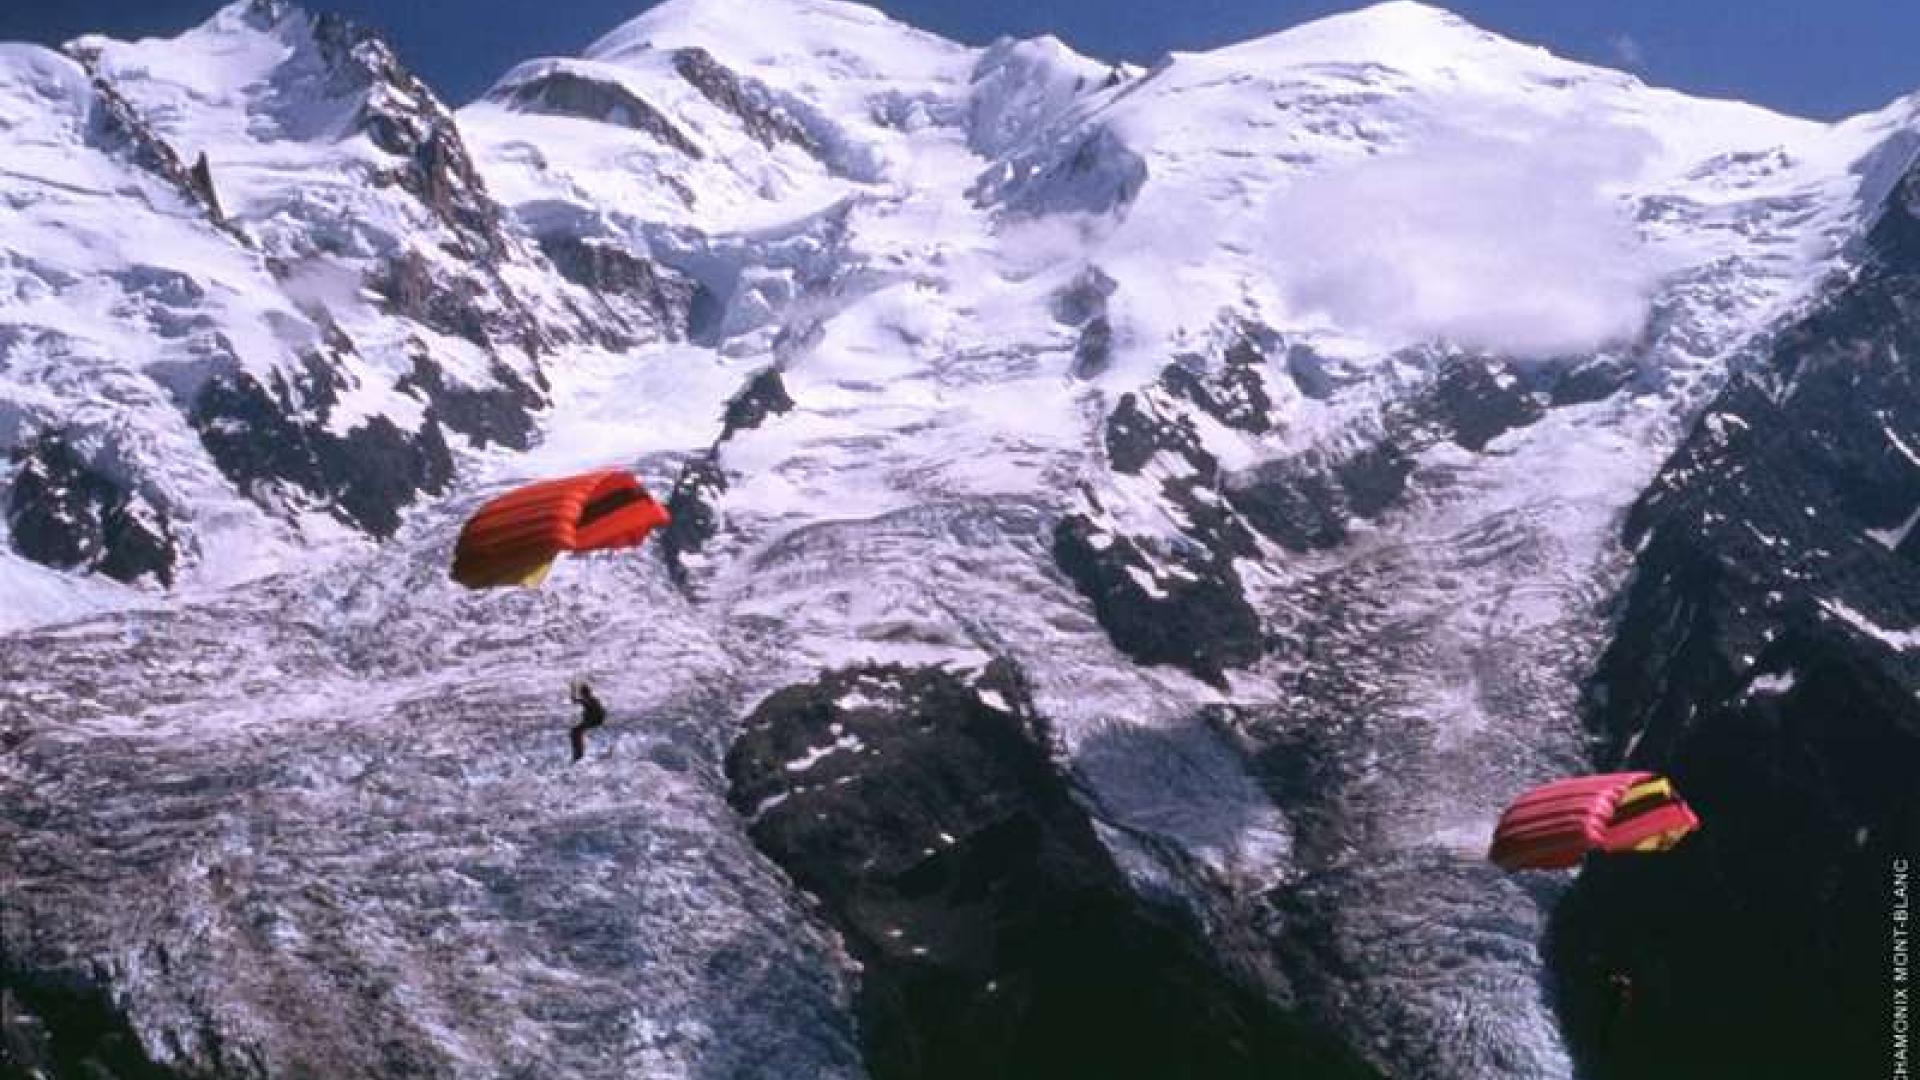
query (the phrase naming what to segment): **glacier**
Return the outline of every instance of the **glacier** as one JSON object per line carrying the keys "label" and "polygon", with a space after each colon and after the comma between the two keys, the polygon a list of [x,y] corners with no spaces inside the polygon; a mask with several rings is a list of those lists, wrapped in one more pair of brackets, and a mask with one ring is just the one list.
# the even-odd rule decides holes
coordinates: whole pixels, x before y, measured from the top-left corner
{"label": "glacier", "polygon": [[[476,101],[451,109],[377,36],[274,0],[240,0],[175,39],[0,48],[0,492],[8,501],[0,559],[0,982],[10,1066],[163,1076],[836,1077],[926,1075],[896,1034],[940,1019],[873,1003],[937,960],[999,985],[967,948],[931,960],[889,940],[872,895],[795,835],[803,811],[840,821],[879,859],[996,851],[990,806],[1024,806],[1085,878],[1039,876],[1045,898],[1102,883],[1121,927],[1153,926],[1167,972],[1213,979],[1229,1012],[1306,1075],[1521,1078],[1618,1074],[1560,1016],[1548,943],[1569,882],[1507,877],[1482,859],[1499,808],[1528,784],[1645,752],[1591,681],[1638,659],[1617,627],[1661,622],[1647,555],[1621,532],[1649,493],[1719,481],[1700,423],[1757,380],[1785,401],[1774,354],[1873,267],[1920,144],[1915,99],[1831,125],[1681,94],[1492,35],[1440,9],[1399,0],[1145,68],[1087,58],[1054,38],[965,47],[835,0],[667,0],[571,57],[528,58]],[[646,553],[564,561],[539,592],[465,593],[444,572],[464,516],[513,483],[609,464],[635,469],[673,507],[677,525]],[[1017,735],[1044,751],[1041,787],[940,788],[940,753],[989,754]],[[893,784],[962,806],[919,842],[872,828],[854,792]],[[587,676],[613,710],[581,767],[565,764],[566,685]],[[898,926],[936,926],[906,867],[886,885]],[[1907,547],[1914,500],[1857,522]],[[987,774],[1035,775],[1013,750]]]}

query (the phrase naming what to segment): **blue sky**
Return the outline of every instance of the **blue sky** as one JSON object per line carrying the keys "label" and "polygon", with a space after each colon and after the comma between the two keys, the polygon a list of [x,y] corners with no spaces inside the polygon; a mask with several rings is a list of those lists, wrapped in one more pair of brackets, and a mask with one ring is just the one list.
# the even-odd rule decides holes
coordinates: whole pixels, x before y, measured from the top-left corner
{"label": "blue sky", "polygon": [[[1913,48],[1920,39],[1920,0],[1460,0],[1445,5],[1482,26],[1578,59],[1631,68],[1648,81],[1703,94],[1741,98],[1800,115],[1835,118],[1877,107],[1920,87],[1920,65]],[[1331,0],[883,0],[878,5],[900,19],[958,40],[983,43],[1005,33],[1023,37],[1049,31],[1094,57],[1149,62],[1166,51],[1200,49],[1253,37],[1361,4]],[[600,34],[650,6],[647,0],[310,0],[313,7],[336,10],[381,28],[409,63],[450,100],[463,103],[514,63],[531,56],[575,53]],[[0,40],[59,41],[89,30],[125,37],[174,32],[201,20],[219,5],[215,0],[0,0]]]}

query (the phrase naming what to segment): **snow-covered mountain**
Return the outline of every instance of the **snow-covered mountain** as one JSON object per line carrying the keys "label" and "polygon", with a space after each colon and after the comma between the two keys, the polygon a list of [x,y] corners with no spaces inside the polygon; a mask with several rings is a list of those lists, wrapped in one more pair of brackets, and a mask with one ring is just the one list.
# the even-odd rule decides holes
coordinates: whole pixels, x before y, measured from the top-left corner
{"label": "snow-covered mountain", "polygon": [[[1920,117],[1912,100],[1835,125],[1688,97],[1489,35],[1438,9],[1397,1],[1146,69],[1091,60],[1052,38],[966,47],[830,0],[667,0],[572,58],[531,58],[452,111],[377,37],[272,0],[243,0],[174,40],[0,47],[0,589],[0,1069],[123,1076],[1575,1076],[1761,1075],[1860,999],[1852,936],[1882,866],[1916,837],[1909,573],[1920,415],[1904,374]],[[614,463],[636,469],[669,498],[676,521],[645,553],[564,562],[540,592],[464,592],[445,571],[464,514],[514,482]],[[1531,781],[1628,762],[1673,772],[1707,823],[1682,852],[1565,883],[1504,876],[1481,858],[1499,807]],[[1769,1026],[1696,1004],[1729,993],[1727,928],[1813,944],[1738,984]],[[565,683],[589,675],[615,713],[587,763],[565,764]],[[1624,1020],[1605,992],[1626,975],[1640,1002]]]}

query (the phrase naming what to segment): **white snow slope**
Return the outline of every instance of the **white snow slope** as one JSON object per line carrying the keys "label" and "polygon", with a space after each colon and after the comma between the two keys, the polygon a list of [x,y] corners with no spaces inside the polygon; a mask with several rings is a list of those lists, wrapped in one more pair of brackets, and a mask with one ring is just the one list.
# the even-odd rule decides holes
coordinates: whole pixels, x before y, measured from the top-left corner
{"label": "white snow slope", "polygon": [[[174,508],[195,554],[179,586],[119,586],[0,553],[1,872],[15,879],[1,931],[34,934],[47,963],[102,965],[152,1053],[182,1063],[235,1054],[280,1074],[371,1024],[392,1030],[391,1047],[359,1047],[346,1068],[391,1075],[402,1058],[456,1075],[677,1076],[858,1075],[845,962],[815,916],[752,851],[726,806],[718,763],[732,724],[769,691],[853,660],[1023,664],[1071,762],[1115,726],[1175,729],[1211,705],[1345,728],[1355,773],[1341,800],[1365,846],[1308,853],[1286,806],[1235,774],[1204,793],[1143,788],[1151,763],[1087,766],[1109,810],[1197,856],[1221,905],[1280,886],[1347,897],[1324,913],[1355,974],[1301,973],[1311,1011],[1396,1076],[1563,1077],[1571,1073],[1539,981],[1540,896],[1480,865],[1490,821],[1513,790],[1578,762],[1575,700],[1625,565],[1615,524],[1744,348],[1848,265],[1852,242],[1920,132],[1908,103],[1831,126],[1675,93],[1498,38],[1421,3],[1391,2],[1234,47],[1118,69],[1048,39],[967,48],[830,0],[668,0],[573,58],[531,60],[455,117],[509,245],[485,295],[552,331],[543,350],[488,349],[386,310],[360,277],[397,252],[416,252],[446,275],[476,274],[423,202],[365,177],[388,164],[314,71],[307,23],[274,5],[238,4],[176,40],[75,47],[184,160],[206,152],[233,232],[87,135],[98,96],[75,60],[29,47],[0,47],[0,447],[57,422],[85,432],[99,464]],[[1135,475],[1111,467],[1106,417],[1127,393],[1185,421],[1229,472],[1351,448],[1462,355],[1532,379],[1604,359],[1634,373],[1618,393],[1559,407],[1473,451],[1445,441],[1419,451],[1405,498],[1331,547],[1291,553],[1268,541],[1235,565],[1268,633],[1288,643],[1214,684],[1126,658],[1049,555],[1053,522],[1077,512],[1165,557],[1191,524],[1161,494],[1182,463],[1163,453]],[[382,415],[413,431],[423,405],[394,385],[421,348],[457,379],[484,386],[494,358],[551,381],[534,450],[460,449],[454,490],[417,502],[392,540],[365,543],[313,506],[239,488],[215,468],[177,402],[210,365],[285,366],[333,323],[356,342],[341,426]],[[653,553],[567,562],[539,593],[463,593],[443,573],[462,515],[511,482],[604,464],[635,466],[658,487],[717,438],[727,397],[772,365],[796,405],[719,445],[721,534],[689,558],[682,590]],[[593,344],[593,298],[560,277],[532,241],[557,230],[643,256],[700,284],[688,341]],[[1252,434],[1145,392],[1172,360],[1210,374],[1245,326],[1271,342],[1258,375],[1276,422]],[[582,672],[604,686],[616,719],[581,769],[563,763],[563,686]],[[1110,356],[1084,365],[1084,320],[1061,316],[1061,293],[1104,274]],[[1250,800],[1225,840],[1182,800]],[[1304,701],[1331,674],[1352,690],[1335,718]],[[1310,389],[1288,366],[1311,354],[1326,385]],[[1120,848],[1143,878],[1164,873],[1143,849]],[[340,986],[381,986],[333,1012]]]}

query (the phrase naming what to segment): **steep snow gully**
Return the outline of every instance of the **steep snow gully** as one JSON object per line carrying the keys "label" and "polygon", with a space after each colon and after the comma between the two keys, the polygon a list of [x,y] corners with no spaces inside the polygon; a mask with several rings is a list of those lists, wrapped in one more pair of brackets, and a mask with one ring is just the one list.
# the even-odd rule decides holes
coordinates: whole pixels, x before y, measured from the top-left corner
{"label": "steep snow gully", "polygon": [[[374,34],[275,0],[240,0],[175,39],[0,49],[0,1078],[469,1078],[1390,1077],[1448,1079],[1883,1076],[1891,1059],[1890,874],[1920,848],[1920,397],[1906,363],[1920,351],[1920,98],[1830,126],[1678,94],[1489,35],[1436,8],[1396,1],[1145,69],[1090,60],[1050,37],[967,48],[833,0],[667,0],[572,57],[528,59],[472,104],[450,109]],[[541,590],[463,591],[446,571],[464,517],[514,483],[608,465],[638,471],[675,515],[645,550],[563,560]],[[1483,855],[1509,797],[1553,776],[1631,766],[1672,775],[1704,822],[1672,855],[1598,862],[1577,875],[1503,875]],[[565,688],[589,677],[613,712],[584,762],[568,764]]]}

